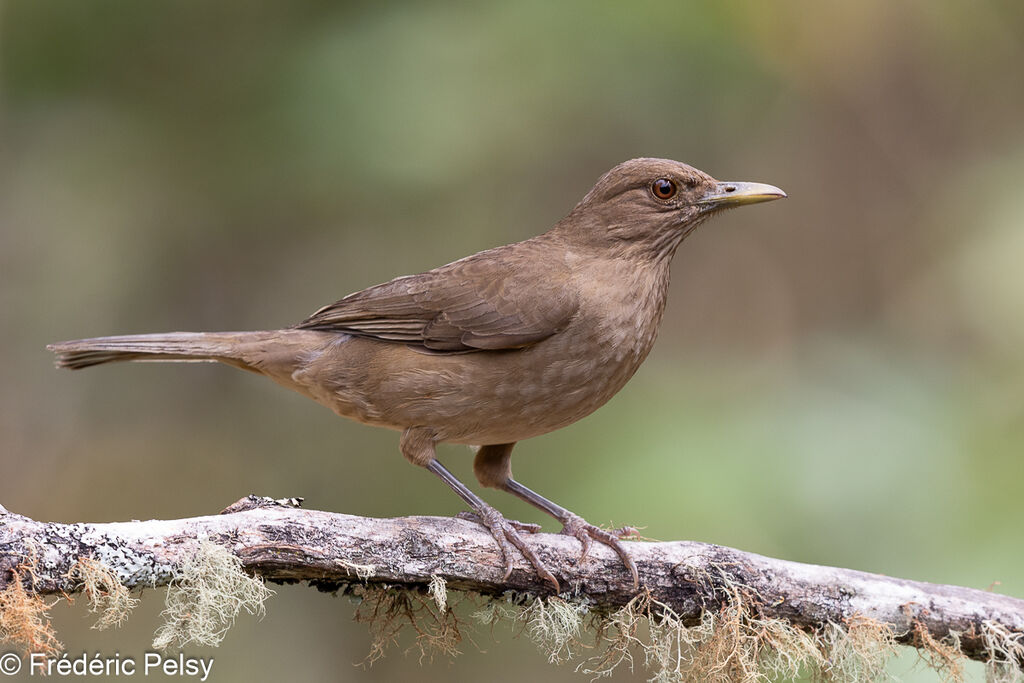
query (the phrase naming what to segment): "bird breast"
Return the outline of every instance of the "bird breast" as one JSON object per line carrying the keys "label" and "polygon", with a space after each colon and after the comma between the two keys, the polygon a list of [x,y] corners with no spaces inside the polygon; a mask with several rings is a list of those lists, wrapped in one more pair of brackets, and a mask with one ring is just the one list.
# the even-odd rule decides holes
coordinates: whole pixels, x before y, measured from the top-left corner
{"label": "bird breast", "polygon": [[[469,354],[462,359],[474,358],[481,363],[496,361],[491,372],[467,373],[462,391],[468,399],[460,419],[452,420],[453,430],[445,432],[446,440],[468,443],[502,443],[520,440],[558,429],[589,415],[616,394],[635,373],[653,346],[665,305],[669,269],[653,264],[638,265],[625,259],[609,259],[572,269],[580,303],[578,312],[564,330],[528,348],[497,354]],[[473,382],[471,376],[487,376],[485,384]],[[472,430],[463,430],[472,421]]]}

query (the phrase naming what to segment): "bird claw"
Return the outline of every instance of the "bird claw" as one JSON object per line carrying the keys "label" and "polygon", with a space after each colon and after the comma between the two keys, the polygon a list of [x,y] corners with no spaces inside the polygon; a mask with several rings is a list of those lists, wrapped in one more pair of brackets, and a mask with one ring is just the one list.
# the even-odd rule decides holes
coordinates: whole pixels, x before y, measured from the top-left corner
{"label": "bird claw", "polygon": [[577,538],[581,542],[582,550],[579,561],[581,565],[586,558],[594,540],[611,548],[619,557],[630,572],[633,580],[634,588],[639,588],[639,578],[637,566],[632,558],[620,542],[621,539],[636,535],[638,531],[633,527],[627,526],[610,531],[598,527],[587,522],[577,515],[571,514],[563,523],[564,527],[560,533]]}
{"label": "bird claw", "polygon": [[559,582],[530,547],[524,541],[519,532],[537,533],[540,529],[540,525],[523,523],[505,518],[495,508],[487,507],[471,513],[467,512],[459,513],[457,517],[479,523],[489,530],[497,543],[502,554],[505,569],[502,581],[508,581],[512,571],[512,546],[515,546],[532,566],[541,579],[551,584],[556,593],[560,592]]}

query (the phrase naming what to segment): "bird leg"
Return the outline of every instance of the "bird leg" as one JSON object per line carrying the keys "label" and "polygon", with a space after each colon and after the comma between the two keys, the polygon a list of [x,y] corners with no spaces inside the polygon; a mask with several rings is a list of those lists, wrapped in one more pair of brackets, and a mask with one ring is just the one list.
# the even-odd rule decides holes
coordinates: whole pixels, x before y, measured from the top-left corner
{"label": "bird leg", "polygon": [[505,519],[501,513],[474,494],[436,459],[427,464],[427,469],[437,475],[444,481],[472,508],[475,519],[489,530],[496,541],[502,554],[505,568],[503,582],[509,579],[512,569],[512,546],[516,547],[535,569],[540,577],[552,584],[556,592],[560,592],[559,582],[530,547],[525,542],[517,530],[522,529],[534,532],[538,529],[537,525],[526,525]]}
{"label": "bird leg", "polygon": [[576,537],[582,545],[581,562],[586,558],[593,540],[608,546],[618,555],[632,576],[634,587],[639,588],[639,575],[635,562],[620,542],[621,538],[635,534],[636,530],[631,527],[625,527],[611,532],[586,522],[583,518],[538,494],[512,478],[510,464],[511,451],[514,443],[482,446],[478,451],[474,463],[474,471],[478,479],[484,486],[503,489],[552,516],[564,525],[561,533]]}
{"label": "bird leg", "polygon": [[553,586],[556,592],[560,592],[559,582],[519,534],[520,530],[534,533],[540,529],[537,525],[527,525],[505,519],[502,514],[471,491],[436,459],[434,434],[426,428],[416,427],[404,430],[401,441],[401,451],[410,462],[424,467],[438,476],[472,508],[474,520],[486,527],[491,533],[498,545],[503,558],[504,568],[503,582],[509,579],[512,569],[513,546],[517,548],[533,567],[539,576]]}

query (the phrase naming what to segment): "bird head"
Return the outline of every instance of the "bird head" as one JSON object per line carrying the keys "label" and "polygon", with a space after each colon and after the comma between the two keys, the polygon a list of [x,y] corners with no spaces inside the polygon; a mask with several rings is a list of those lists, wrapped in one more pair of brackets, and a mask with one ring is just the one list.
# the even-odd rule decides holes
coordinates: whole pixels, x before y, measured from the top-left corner
{"label": "bird head", "polygon": [[670,258],[683,239],[698,225],[712,215],[724,209],[787,197],[781,189],[767,184],[744,182],[722,182],[695,168],[677,161],[651,158],[638,158],[621,163],[603,175],[591,190],[554,230],[571,243],[631,254]]}

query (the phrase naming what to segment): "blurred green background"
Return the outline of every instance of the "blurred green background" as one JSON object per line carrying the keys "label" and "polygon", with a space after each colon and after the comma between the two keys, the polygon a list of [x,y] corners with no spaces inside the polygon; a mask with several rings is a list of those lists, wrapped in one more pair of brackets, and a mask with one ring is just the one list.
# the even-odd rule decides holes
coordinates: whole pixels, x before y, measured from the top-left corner
{"label": "blurred green background", "polygon": [[[628,157],[661,156],[686,161],[722,179],[770,182],[787,190],[789,200],[726,214],[695,233],[679,251],[660,340],[646,364],[619,397],[586,421],[517,447],[516,477],[594,522],[645,525],[650,538],[705,540],[779,557],[998,590],[1022,597],[1024,444],[1024,57],[1024,5],[1018,2],[610,2],[425,3],[22,1],[0,6],[0,504],[36,519],[90,522],[212,514],[247,493],[306,497],[309,507],[366,515],[454,515],[461,502],[434,477],[407,464],[397,451],[397,434],[349,422],[260,378],[217,366],[121,365],[75,374],[53,370],[47,342],[115,333],[286,327],[350,291],[539,233],[565,214],[605,170]],[[397,649],[370,670],[358,668],[370,641],[349,603],[300,587],[283,587],[260,622],[243,616],[218,651],[186,650],[215,658],[214,680],[586,680],[569,667],[550,667],[525,638],[479,628],[458,659],[423,666]],[[99,634],[82,604],[55,609],[55,622],[69,652],[142,653],[158,625],[163,593],[151,591],[125,628]],[[510,516],[558,527],[504,493],[484,495]],[[441,458],[458,474],[471,479],[468,450],[446,446]],[[908,654],[893,668],[910,680],[934,680]]]}

